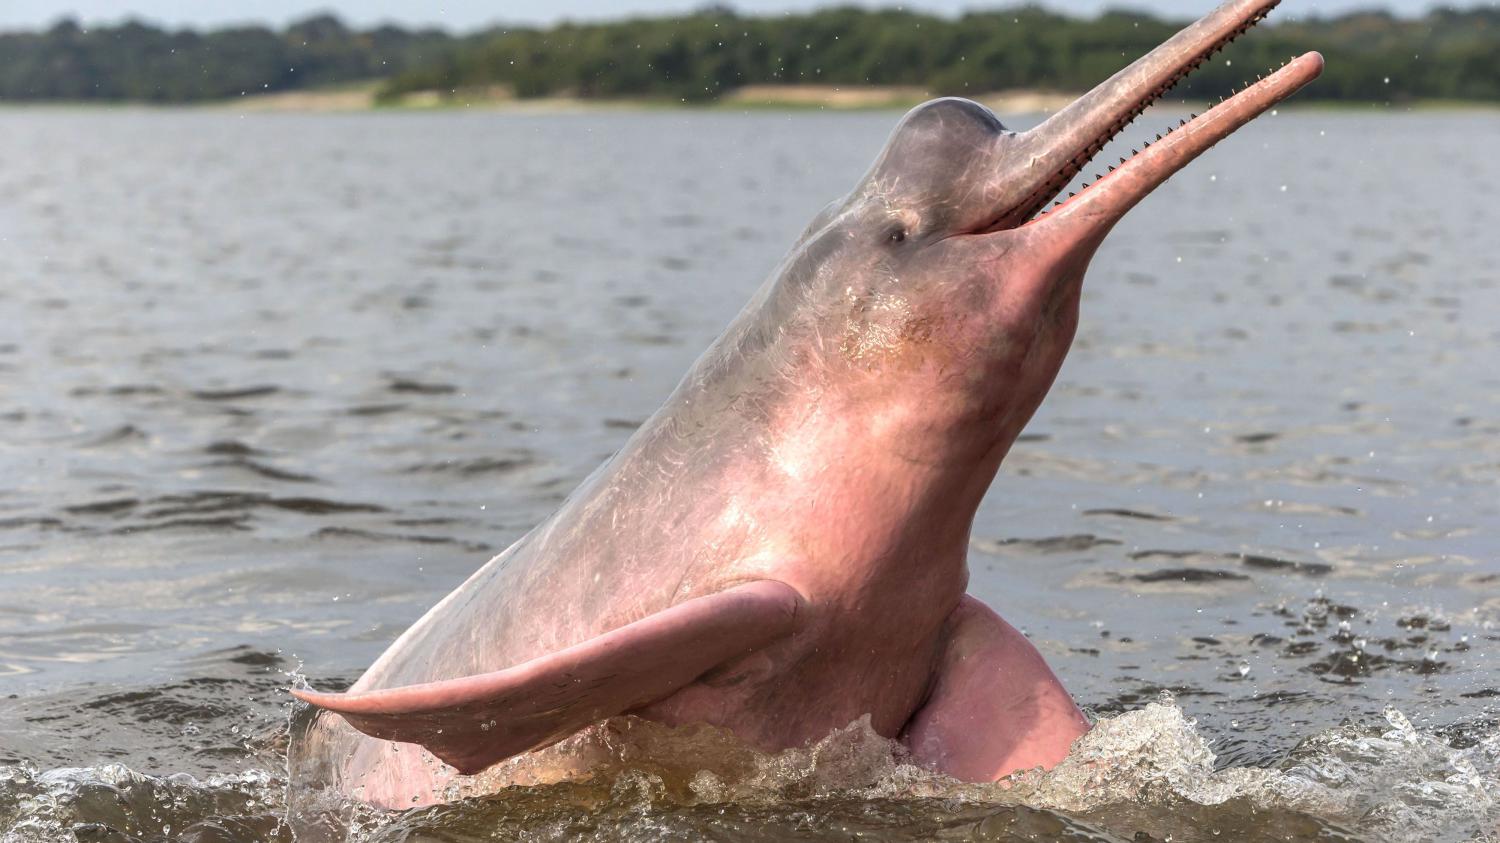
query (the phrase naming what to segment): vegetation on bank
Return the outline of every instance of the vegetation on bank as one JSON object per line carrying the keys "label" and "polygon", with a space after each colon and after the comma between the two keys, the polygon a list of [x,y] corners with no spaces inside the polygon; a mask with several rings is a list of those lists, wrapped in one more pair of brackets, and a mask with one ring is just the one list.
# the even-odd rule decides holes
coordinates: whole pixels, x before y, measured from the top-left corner
{"label": "vegetation on bank", "polygon": [[[645,98],[691,102],[715,101],[751,85],[911,86],[933,94],[976,94],[1015,89],[1078,91],[1089,88],[1175,32],[1183,23],[1123,10],[1081,20],[1030,6],[973,12],[953,19],[905,11],[832,8],[808,14],[750,17],[716,6],[687,16],[533,28],[498,28],[462,36],[390,26],[355,32],[330,16],[311,17],[280,32],[253,26],[201,33],[165,30],[135,22],[88,31],[66,19],[45,32],[0,34],[0,100],[88,100],[180,102],[220,99],[251,93],[294,91],[380,79],[379,97],[391,102],[421,91],[443,95],[502,90],[516,97]],[[1195,73],[1177,92],[1193,99],[1222,96],[1294,54],[1317,48],[1329,59],[1323,78],[1300,95],[1304,99],[1385,102],[1425,99],[1500,102],[1500,8],[1438,9],[1412,20],[1374,11],[1261,25]]]}
{"label": "vegetation on bank", "polygon": [[407,30],[390,26],[354,32],[333,16],[321,15],[295,23],[278,32],[262,27],[237,27],[202,33],[191,30],[172,31],[133,21],[114,26],[87,29],[66,18],[45,31],[0,33],[0,101],[123,101],[173,103],[215,100],[249,94],[312,89],[385,78],[434,61],[458,41],[440,30]]}
{"label": "vegetation on bank", "polygon": [[[1137,13],[1112,12],[1087,20],[1066,17],[1035,7],[969,13],[952,19],[901,11],[840,8],[801,15],[745,18],[714,9],[675,19],[646,19],[493,32],[455,46],[438,59],[395,75],[382,89],[387,98],[417,90],[454,90],[492,85],[509,85],[517,96],[657,97],[696,101],[714,100],[742,86],[788,84],[919,86],[934,94],[973,94],[1008,89],[1086,90],[1177,31],[1183,24]],[[1296,54],[1318,48],[1329,61],[1324,76],[1301,97],[1386,102],[1420,97],[1500,102],[1500,9],[1437,10],[1420,19],[1404,20],[1379,12],[1260,26],[1195,73],[1178,91],[1195,98],[1219,97]]]}

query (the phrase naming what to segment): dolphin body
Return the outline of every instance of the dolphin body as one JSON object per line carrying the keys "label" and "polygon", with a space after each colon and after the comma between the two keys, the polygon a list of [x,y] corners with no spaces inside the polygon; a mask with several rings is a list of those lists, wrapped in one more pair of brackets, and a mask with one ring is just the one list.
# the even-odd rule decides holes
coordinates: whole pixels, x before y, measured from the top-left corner
{"label": "dolphin body", "polygon": [[1174,130],[1045,214],[1038,215],[1110,139],[1169,87],[1266,14],[1278,0],[1230,0],[1029,132],[1008,132],[987,108],[963,99],[936,99],[909,112],[854,191],[818,213],[767,282],[652,417],[548,519],[484,566],[413,625],[343,694],[292,691],[322,711],[304,738],[338,788],[371,804],[399,808],[444,801],[455,778],[560,740],[601,719],[626,712],[667,724],[714,723],[764,751],[805,745],[866,715],[877,733],[904,741],[917,762],[965,780],[992,780],[1020,769],[1056,764],[1089,725],[1067,692],[1027,639],[966,591],[966,550],[974,514],[1007,452],[1048,391],[1075,334],[1083,275],[1098,246],[1121,216],[1188,161],[1318,76],[1323,58],[1310,52]]}

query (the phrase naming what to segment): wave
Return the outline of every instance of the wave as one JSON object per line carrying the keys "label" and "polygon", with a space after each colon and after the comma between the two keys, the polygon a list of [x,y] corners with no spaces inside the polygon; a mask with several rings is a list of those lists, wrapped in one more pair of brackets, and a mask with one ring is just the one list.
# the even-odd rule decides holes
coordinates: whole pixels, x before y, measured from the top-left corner
{"label": "wave", "polygon": [[[989,784],[964,784],[911,765],[900,745],[876,734],[863,720],[809,747],[765,755],[706,725],[676,729],[630,717],[609,720],[547,750],[517,759],[455,785],[452,804],[404,812],[383,812],[317,790],[315,783],[289,782],[284,770],[255,769],[199,779],[185,774],[152,777],[117,764],[41,771],[27,764],[0,768],[0,839],[8,843],[78,840],[457,840],[826,839],[1323,840],[1453,841],[1483,839],[1500,829],[1500,734],[1489,721],[1438,730],[1420,729],[1392,707],[1379,723],[1346,725],[1308,738],[1273,767],[1220,767],[1205,735],[1169,697],[1138,710],[1100,719],[1060,766]],[[591,771],[587,779],[556,773],[582,764]],[[486,792],[496,780],[533,782]]]}

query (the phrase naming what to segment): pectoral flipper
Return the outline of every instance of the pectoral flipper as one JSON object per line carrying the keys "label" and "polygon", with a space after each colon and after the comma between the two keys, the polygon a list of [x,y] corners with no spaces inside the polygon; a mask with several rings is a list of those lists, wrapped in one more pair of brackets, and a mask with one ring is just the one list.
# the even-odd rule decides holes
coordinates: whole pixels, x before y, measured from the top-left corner
{"label": "pectoral flipper", "polygon": [[663,699],[712,670],[790,635],[795,630],[803,601],[796,589],[775,580],[760,580],[687,601],[571,647],[495,672],[403,687],[348,694],[293,690],[297,698],[341,716],[362,733],[385,740],[419,744],[463,774],[473,774],[516,754],[549,745],[594,722]]}

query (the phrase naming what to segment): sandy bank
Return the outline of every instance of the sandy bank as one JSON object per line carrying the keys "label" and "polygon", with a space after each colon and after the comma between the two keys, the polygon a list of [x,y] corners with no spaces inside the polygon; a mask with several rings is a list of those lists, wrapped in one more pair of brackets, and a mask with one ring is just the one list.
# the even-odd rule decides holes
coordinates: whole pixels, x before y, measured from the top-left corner
{"label": "sandy bank", "polygon": [[[590,99],[566,96],[518,98],[505,85],[453,92],[421,91],[405,95],[393,102],[379,103],[376,98],[378,82],[330,89],[253,94],[222,101],[211,107],[254,112],[338,112],[386,108],[419,110],[433,108],[480,108],[527,112],[543,112],[679,107],[685,104],[668,99]],[[934,96],[922,88],[902,86],[757,85],[743,87],[703,107],[725,109],[816,109],[839,110],[905,109]],[[988,93],[973,97],[1000,112],[1049,112],[1074,99],[1072,94],[1021,90]]]}

